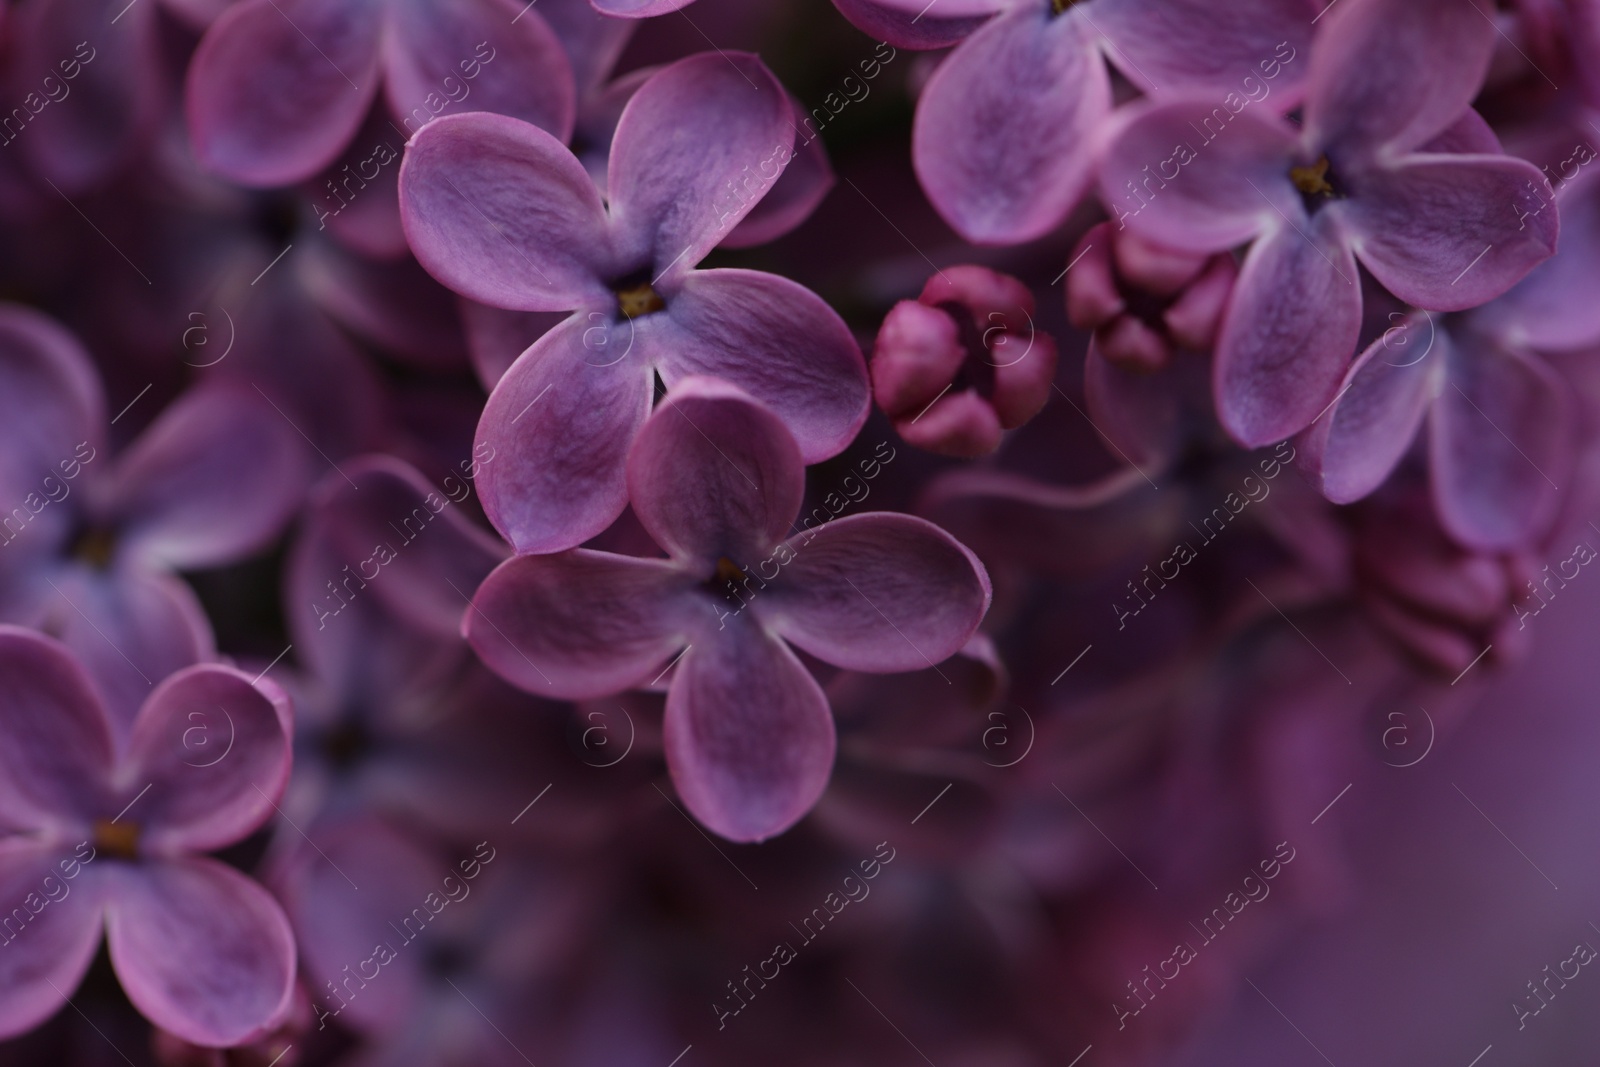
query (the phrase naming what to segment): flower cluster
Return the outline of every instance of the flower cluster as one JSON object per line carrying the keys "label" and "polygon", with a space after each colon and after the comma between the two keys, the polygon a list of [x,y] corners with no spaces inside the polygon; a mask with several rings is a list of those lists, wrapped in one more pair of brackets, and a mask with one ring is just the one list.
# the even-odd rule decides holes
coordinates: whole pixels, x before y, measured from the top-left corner
{"label": "flower cluster", "polygon": [[0,1061],[179,1065],[922,1063],[1158,1063],[1291,927],[1359,876],[1336,847],[1303,838],[1394,707],[1457,702],[1538,641],[1555,594],[1583,583],[1600,509],[1600,0],[833,0],[25,0],[1,4],[0,299]]}

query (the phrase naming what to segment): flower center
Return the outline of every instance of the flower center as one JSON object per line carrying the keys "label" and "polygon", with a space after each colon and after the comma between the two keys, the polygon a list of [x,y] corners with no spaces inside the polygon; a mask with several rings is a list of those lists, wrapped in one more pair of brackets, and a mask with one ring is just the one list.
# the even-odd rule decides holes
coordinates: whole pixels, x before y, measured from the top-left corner
{"label": "flower center", "polygon": [[1052,16],[1058,16],[1062,14],[1069,8],[1079,1],[1077,0],[1051,0]]}
{"label": "flower center", "polygon": [[116,536],[114,531],[103,526],[91,525],[80,532],[71,548],[71,555],[97,569],[104,570],[109,566],[115,554]]}
{"label": "flower center", "polygon": [[138,823],[100,819],[95,821],[93,828],[93,844],[97,853],[104,853],[114,858],[130,860],[137,858],[140,835],[140,827]]}
{"label": "flower center", "polygon": [[1291,181],[1299,192],[1308,212],[1312,213],[1329,200],[1337,198],[1338,192],[1330,177],[1330,163],[1327,157],[1323,156],[1314,164],[1291,167],[1289,173]]}
{"label": "flower center", "polygon": [[648,281],[638,283],[614,289],[619,311],[627,319],[632,319],[663,310],[666,306],[665,302]]}
{"label": "flower center", "polygon": [[[749,574],[729,557],[724,555],[719,557],[712,575],[704,584],[704,589],[720,598],[738,606],[742,609],[746,601],[739,594],[748,589]],[[754,597],[754,590],[748,590],[749,595]]]}

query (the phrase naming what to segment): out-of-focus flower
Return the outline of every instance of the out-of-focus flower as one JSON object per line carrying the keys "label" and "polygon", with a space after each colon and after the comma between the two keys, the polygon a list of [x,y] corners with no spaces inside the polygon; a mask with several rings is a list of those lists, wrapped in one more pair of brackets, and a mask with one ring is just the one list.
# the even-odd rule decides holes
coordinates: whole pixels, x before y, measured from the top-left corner
{"label": "out-of-focus flower", "polygon": [[7,443],[0,469],[3,515],[0,534],[0,613],[58,636],[78,655],[101,687],[110,710],[113,735],[124,740],[134,713],[160,677],[213,655],[211,629],[195,596],[172,571],[231,563],[265,548],[290,518],[304,489],[307,466],[294,428],[261,395],[219,383],[184,394],[115,459],[108,452],[104,399],[88,356],[65,329],[35,312],[12,306],[0,310],[0,400]]}
{"label": "out-of-focus flower", "polygon": [[649,559],[579,549],[553,556],[518,556],[497,568],[478,591],[465,627],[469,640],[492,669],[530,692],[582,699],[649,684],[675,666],[666,707],[665,750],[674,781],[688,808],[715,831],[734,840],[761,840],[787,828],[808,811],[829,781],[836,736],[826,696],[789,645],[837,666],[873,672],[909,671],[934,665],[960,649],[976,629],[991,596],[984,569],[967,549],[927,521],[895,513],[857,514],[788,536],[804,490],[800,449],[776,415],[727,384],[710,379],[687,379],[651,415],[628,458],[628,488],[639,521],[671,558]]}
{"label": "out-of-focus flower", "polygon": [[930,80],[918,104],[912,153],[917,173],[932,202],[959,233],[977,243],[1012,244],[1039,238],[1060,224],[1085,195],[1093,181],[1097,144],[1112,108],[1112,80],[1106,61],[1140,88],[1156,94],[1189,88],[1247,103],[1272,99],[1269,110],[1280,115],[1297,103],[1305,76],[1302,56],[1311,39],[1315,5],[1299,0],[1249,0],[1220,7],[1200,0],[870,0],[835,0],[836,6],[860,28],[903,48],[936,48],[960,43]]}
{"label": "out-of-focus flower", "polygon": [[476,109],[511,115],[545,128],[563,140],[571,134],[575,104],[572,68],[558,38],[537,10],[521,10],[513,0],[463,0],[448,4],[402,0],[243,0],[226,11],[207,31],[187,71],[186,114],[198,157],[207,167],[243,185],[266,186],[292,185],[317,173],[345,151],[383,88],[385,104],[409,134],[455,104],[472,98]]}
{"label": "out-of-focus flower", "polygon": [[743,269],[693,270],[778,178],[792,155],[793,121],[782,87],[755,56],[704,54],[673,63],[641,87],[623,112],[612,147],[605,204],[578,159],[543,130],[507,117],[482,114],[447,117],[427,126],[415,139],[401,174],[402,209],[410,241],[424,267],[457,292],[483,303],[529,311],[579,310],[527,350],[499,380],[484,410],[477,439],[506,453],[481,481],[485,513],[519,553],[567,549],[600,532],[623,511],[627,497],[623,468],[629,445],[649,412],[657,374],[669,389],[688,374],[711,374],[735,383],[778,413],[798,438],[804,458],[812,463],[840,452],[854,436],[869,411],[867,372],[857,344],[835,312],[811,291],[777,275]]}
{"label": "out-of-focus flower", "polygon": [[1329,13],[1309,56],[1310,77],[1303,130],[1256,111],[1224,107],[1200,97],[1154,103],[1127,121],[1108,148],[1099,181],[1118,222],[1157,242],[1200,254],[1251,242],[1216,345],[1215,383],[1220,420],[1234,437],[1248,446],[1266,445],[1307,427],[1334,397],[1357,342],[1362,306],[1357,259],[1398,298],[1429,311],[1476,307],[1508,290],[1554,251],[1557,227],[1550,184],[1532,164],[1500,154],[1497,140],[1469,106],[1481,83],[1496,31],[1463,0],[1352,0]]}
{"label": "out-of-focus flower", "polygon": [[917,301],[901,301],[885,317],[872,355],[871,370],[875,399],[907,442],[938,453],[967,458],[986,454],[998,447],[1003,430],[1013,429],[1029,421],[1048,401],[1058,355],[1054,339],[1034,325],[1035,302],[1032,293],[1017,279],[982,267],[966,265],[943,269],[929,279]]}
{"label": "out-of-focus flower", "polygon": [[0,671],[8,696],[1,717],[0,817],[9,832],[0,842],[0,887],[8,914],[0,971],[6,993],[0,1013],[0,1034],[23,1033],[59,1010],[88,970],[104,932],[113,966],[129,999],[152,1023],[192,1043],[216,1047],[249,1042],[269,1032],[290,1008],[296,957],[291,929],[275,899],[232,867],[199,855],[238,842],[268,820],[289,776],[292,723],[288,700],[269,682],[254,682],[234,669],[203,664],[163,680],[144,704],[125,739],[119,739],[88,675],[63,646],[29,631],[0,627]]}

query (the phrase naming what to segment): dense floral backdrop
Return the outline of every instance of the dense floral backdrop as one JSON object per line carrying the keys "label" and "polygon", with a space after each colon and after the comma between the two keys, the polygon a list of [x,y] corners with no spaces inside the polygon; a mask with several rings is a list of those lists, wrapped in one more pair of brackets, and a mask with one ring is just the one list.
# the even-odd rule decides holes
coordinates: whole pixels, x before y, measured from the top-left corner
{"label": "dense floral backdrop", "polygon": [[[1600,0],[8,0],[0,3],[0,1063],[214,1065],[1118,1065],[1371,1061],[1385,1026],[1431,1035],[1398,1055],[1577,1065],[1593,1047],[1581,978],[1600,938],[1578,894],[1600,887],[1589,823],[1584,719],[1506,736],[1492,712],[1530,692],[1563,708],[1593,689],[1587,575],[1600,535]],[[1446,940],[1476,938],[1484,907],[1417,907],[1390,857],[1421,849],[1441,868],[1475,848],[1526,879],[1502,906],[1546,913],[1565,882],[1574,920],[1458,977],[1413,965],[1433,942],[1383,925],[1383,900]],[[1379,1028],[1352,987],[1417,972],[1417,1013]],[[1459,848],[1381,809],[1424,810],[1446,798]],[[1475,778],[1511,767],[1542,813]],[[1360,964],[1305,939],[1341,921]],[[1325,1013],[1302,992],[1331,974],[1344,989]],[[1449,884],[1487,900],[1498,873]]]}

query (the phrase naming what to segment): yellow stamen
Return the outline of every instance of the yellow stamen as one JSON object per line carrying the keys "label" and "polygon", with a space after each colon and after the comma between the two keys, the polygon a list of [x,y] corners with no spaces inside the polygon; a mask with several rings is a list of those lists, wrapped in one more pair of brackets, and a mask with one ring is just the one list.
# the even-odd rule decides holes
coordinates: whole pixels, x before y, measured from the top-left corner
{"label": "yellow stamen", "polygon": [[1325,155],[1315,164],[1307,166],[1295,166],[1290,169],[1290,178],[1298,190],[1304,195],[1316,195],[1333,196],[1335,191],[1327,179],[1330,163]]}
{"label": "yellow stamen", "polygon": [[648,282],[644,282],[630,288],[616,291],[618,307],[624,317],[631,319],[662,310],[666,307],[664,301]]}
{"label": "yellow stamen", "polygon": [[116,858],[133,859],[137,857],[141,829],[137,823],[100,819],[95,822],[93,829],[94,846],[95,850]]}

